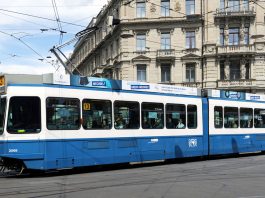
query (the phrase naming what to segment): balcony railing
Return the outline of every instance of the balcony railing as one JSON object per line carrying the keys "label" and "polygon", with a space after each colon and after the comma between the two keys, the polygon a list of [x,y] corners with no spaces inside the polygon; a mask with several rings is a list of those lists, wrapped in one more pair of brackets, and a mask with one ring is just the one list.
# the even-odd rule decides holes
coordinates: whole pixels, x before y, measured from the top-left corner
{"label": "balcony railing", "polygon": [[217,81],[217,88],[237,88],[252,87],[256,86],[256,81],[252,79],[242,79],[240,80],[221,80]]}
{"label": "balcony railing", "polygon": [[255,49],[254,45],[226,45],[224,46],[217,46],[217,48],[216,53],[219,54],[253,54],[255,53]]}
{"label": "balcony railing", "polygon": [[171,58],[175,58],[175,50],[173,49],[168,49],[166,50],[157,50],[157,58],[162,58],[160,59],[166,58],[164,59]]}
{"label": "balcony railing", "polygon": [[199,82],[184,82],[179,85],[183,87],[188,87],[197,88],[201,87],[201,83]]}
{"label": "balcony railing", "polygon": [[243,7],[238,8],[240,9],[235,9],[235,7],[231,8],[227,7],[229,8],[224,8],[218,9],[216,10],[215,17],[219,17],[217,18],[224,17],[231,17],[246,16],[253,17],[255,16],[255,12],[254,7],[249,8],[245,7],[241,6]]}

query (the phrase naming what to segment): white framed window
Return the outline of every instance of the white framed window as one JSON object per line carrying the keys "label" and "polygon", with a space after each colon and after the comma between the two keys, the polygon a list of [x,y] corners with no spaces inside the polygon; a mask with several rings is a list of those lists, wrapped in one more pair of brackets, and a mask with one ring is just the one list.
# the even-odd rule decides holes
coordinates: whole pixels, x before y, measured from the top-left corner
{"label": "white framed window", "polygon": [[138,0],[136,3],[136,14],[137,18],[142,18],[146,17],[146,2],[143,0]]}
{"label": "white framed window", "polygon": [[138,64],[137,67],[137,81],[147,82],[146,81],[146,65],[144,64]]}
{"label": "white framed window", "polygon": [[170,16],[170,0],[161,0],[161,16],[165,17]]}
{"label": "white framed window", "polygon": [[186,82],[195,82],[195,63],[187,63],[186,66]]}

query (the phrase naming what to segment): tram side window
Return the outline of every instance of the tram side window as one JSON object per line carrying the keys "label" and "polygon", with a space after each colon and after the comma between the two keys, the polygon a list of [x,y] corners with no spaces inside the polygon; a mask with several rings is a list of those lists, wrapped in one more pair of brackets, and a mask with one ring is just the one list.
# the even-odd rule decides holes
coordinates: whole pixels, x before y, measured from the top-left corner
{"label": "tram side window", "polygon": [[4,122],[5,118],[4,120],[5,116],[6,101],[6,98],[0,98],[0,133],[1,135],[4,131]]}
{"label": "tram side window", "polygon": [[7,127],[7,131],[10,133],[22,133],[20,134],[29,133],[39,133],[41,130],[41,102],[39,97],[12,97],[10,100],[8,115]]}
{"label": "tram side window", "polygon": [[253,109],[251,108],[240,108],[240,127],[243,128],[252,128],[253,126]]}
{"label": "tram side window", "polygon": [[138,129],[140,125],[139,122],[140,124],[140,109],[139,104],[138,102],[126,101],[115,101],[114,104],[114,119],[115,117],[114,123],[115,129]]}
{"label": "tram side window", "polygon": [[227,128],[238,128],[238,108],[234,107],[224,107],[224,127]]}
{"label": "tram side window", "polygon": [[181,104],[167,104],[166,107],[166,128],[169,129],[176,129],[174,128],[180,129],[184,129],[186,126],[186,109],[185,105]]}
{"label": "tram side window", "polygon": [[47,129],[52,130],[76,130],[80,128],[80,102],[78,99],[70,98],[55,98],[51,97],[46,99],[46,107],[47,125]]}
{"label": "tram side window", "polygon": [[197,106],[195,105],[188,105],[187,108],[187,124],[189,129],[193,129],[197,128]]}
{"label": "tram side window", "polygon": [[220,106],[215,106],[214,109],[214,122],[215,128],[223,128],[223,108]]}
{"label": "tram side window", "polygon": [[254,112],[254,124],[255,128],[265,128],[265,109],[255,109]]}
{"label": "tram side window", "polygon": [[164,128],[164,105],[161,103],[142,103],[142,128],[145,129],[160,129]]}
{"label": "tram side window", "polygon": [[82,104],[83,110],[82,108],[83,118],[83,125],[84,129],[111,129],[112,125],[112,118],[111,113],[112,115],[111,103],[112,105],[111,101],[105,100],[104,100],[84,99]]}

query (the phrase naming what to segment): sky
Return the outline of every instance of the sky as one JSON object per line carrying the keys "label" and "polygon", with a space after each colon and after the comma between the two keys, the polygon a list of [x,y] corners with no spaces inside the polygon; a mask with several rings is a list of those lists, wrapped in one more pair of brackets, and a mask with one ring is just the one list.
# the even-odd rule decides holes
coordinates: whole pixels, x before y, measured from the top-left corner
{"label": "sky", "polygon": [[[50,50],[53,46],[57,46],[66,42],[74,38],[76,33],[86,28],[92,18],[96,16],[104,5],[107,4],[107,0],[12,0],[8,1],[4,0],[0,0],[0,73],[31,74],[38,74],[60,72],[64,71],[63,66],[60,65]],[[73,49],[73,44],[60,49],[68,56]],[[61,23],[57,23],[55,14],[56,9]],[[60,36],[59,27],[63,33],[63,37]],[[56,8],[52,6],[56,4]]]}

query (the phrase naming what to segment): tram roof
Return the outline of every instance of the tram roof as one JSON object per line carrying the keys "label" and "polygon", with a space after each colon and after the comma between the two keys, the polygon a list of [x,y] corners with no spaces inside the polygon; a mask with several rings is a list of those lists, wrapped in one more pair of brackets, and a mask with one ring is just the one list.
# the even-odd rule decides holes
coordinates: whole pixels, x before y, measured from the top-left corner
{"label": "tram roof", "polygon": [[152,92],[172,94],[183,95],[197,96],[201,96],[201,89],[198,88],[184,87],[177,86],[165,84],[157,84],[142,82],[133,81],[115,80],[110,79],[93,77],[89,77],[74,75],[65,75],[57,73],[53,74],[52,73],[48,74],[39,75],[23,74],[6,74],[0,75],[0,93],[5,93],[7,86],[11,84],[47,84],[62,85],[84,87],[105,89],[120,90],[136,91],[145,92]]}
{"label": "tram roof", "polygon": [[265,95],[261,95],[241,92],[232,91],[228,90],[216,90],[212,89],[204,90],[202,95],[202,89],[198,88],[187,87],[183,87],[165,84],[158,84],[142,82],[134,81],[114,80],[110,79],[93,77],[89,77],[74,75],[68,75],[56,73],[50,73],[48,74],[39,75],[23,74],[0,74],[0,94],[6,93],[6,87],[10,84],[48,84],[61,85],[83,87],[97,88],[117,90],[124,90],[144,92],[153,92],[160,93],[181,95],[198,96],[202,96],[217,98],[227,98],[237,100],[261,101],[265,101]]}

